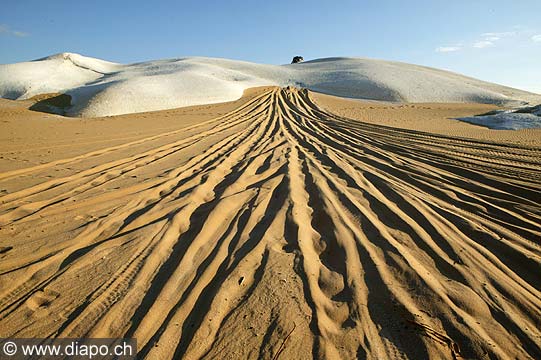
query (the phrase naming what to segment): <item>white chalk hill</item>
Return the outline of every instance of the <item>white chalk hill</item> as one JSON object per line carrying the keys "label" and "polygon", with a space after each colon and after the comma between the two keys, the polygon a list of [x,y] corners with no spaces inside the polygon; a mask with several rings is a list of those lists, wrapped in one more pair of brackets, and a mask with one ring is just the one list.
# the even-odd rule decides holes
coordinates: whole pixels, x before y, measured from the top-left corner
{"label": "white chalk hill", "polygon": [[89,117],[133,113],[234,100],[242,96],[244,90],[251,87],[269,85],[305,87],[312,90],[328,94],[353,98],[389,101],[420,102],[470,102],[512,105],[540,102],[541,96],[523,91],[478,80],[454,73],[427,67],[397,62],[359,58],[326,58],[288,65],[267,65],[233,60],[197,57],[151,61],[126,65],[114,63],[70,53],[63,53],[32,61],[13,64],[0,65],[0,97],[11,99],[27,99],[43,93],[65,93],[71,96],[71,107],[65,110],[67,115]]}

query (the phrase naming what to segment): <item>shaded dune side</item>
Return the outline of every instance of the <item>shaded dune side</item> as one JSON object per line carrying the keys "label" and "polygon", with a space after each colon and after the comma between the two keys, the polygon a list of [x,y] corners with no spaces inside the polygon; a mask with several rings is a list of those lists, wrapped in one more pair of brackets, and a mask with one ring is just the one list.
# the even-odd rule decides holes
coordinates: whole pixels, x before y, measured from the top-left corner
{"label": "shaded dune side", "polygon": [[[541,150],[448,137],[363,123],[334,115],[314,104],[306,90],[276,88],[265,92],[226,115],[192,127],[50,163],[0,174],[0,182],[54,171],[58,167],[73,166],[81,170],[0,197],[0,225],[7,236],[0,245],[7,250],[0,252],[0,336],[101,337],[137,337],[140,358],[368,358],[372,359],[469,358],[538,358],[541,354],[540,224]],[[120,188],[121,179],[142,176],[146,179]],[[145,151],[123,152],[146,143]],[[189,150],[209,141],[202,151]]]}

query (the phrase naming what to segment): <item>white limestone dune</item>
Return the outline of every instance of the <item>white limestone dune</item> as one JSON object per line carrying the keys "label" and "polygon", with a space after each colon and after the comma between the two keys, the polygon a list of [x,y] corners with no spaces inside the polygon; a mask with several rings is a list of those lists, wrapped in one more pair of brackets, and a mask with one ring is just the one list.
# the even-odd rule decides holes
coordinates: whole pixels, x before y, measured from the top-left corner
{"label": "white limestone dune", "polygon": [[293,85],[332,95],[354,98],[399,102],[469,102],[508,105],[515,105],[541,102],[541,96],[523,91],[478,80],[451,72],[422,66],[397,62],[360,58],[324,58],[297,64],[279,65],[258,64],[242,61],[212,58],[196,57],[151,61],[126,65],[117,64],[76,54],[63,53],[34,61],[0,66],[0,96],[9,99],[26,99],[42,93],[66,93],[71,96],[71,107],[65,110],[65,115],[87,117],[125,114],[237,100],[247,88],[270,85],[279,86]]}

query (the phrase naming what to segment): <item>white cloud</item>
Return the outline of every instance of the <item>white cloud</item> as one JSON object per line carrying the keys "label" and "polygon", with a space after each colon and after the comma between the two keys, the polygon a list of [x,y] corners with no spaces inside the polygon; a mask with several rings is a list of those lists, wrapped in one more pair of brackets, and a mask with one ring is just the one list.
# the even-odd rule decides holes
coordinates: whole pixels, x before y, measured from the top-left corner
{"label": "white cloud", "polygon": [[19,31],[12,31],[12,34],[18,37],[24,37],[29,36],[29,34],[25,32]]}
{"label": "white cloud", "polygon": [[481,34],[481,37],[486,38],[495,37],[499,39],[506,37],[508,37],[518,35],[518,32],[516,31],[509,31],[505,32],[489,32]]}
{"label": "white cloud", "polygon": [[538,34],[531,37],[531,39],[532,41],[537,42],[541,42],[541,34]]}
{"label": "white cloud", "polygon": [[489,32],[480,34],[480,39],[473,43],[472,46],[474,48],[481,49],[495,46],[497,42],[506,38],[513,37],[519,35],[519,31],[509,31],[505,32]]}
{"label": "white cloud", "polygon": [[481,40],[474,43],[473,46],[475,48],[485,48],[494,46],[494,42],[492,41],[485,40]]}
{"label": "white cloud", "polygon": [[460,50],[463,48],[460,46],[441,46],[435,49],[437,50],[434,51],[441,53],[455,52]]}
{"label": "white cloud", "polygon": [[25,37],[30,35],[26,32],[15,30],[10,29],[10,27],[4,24],[0,24],[0,34],[10,35],[18,37]]}

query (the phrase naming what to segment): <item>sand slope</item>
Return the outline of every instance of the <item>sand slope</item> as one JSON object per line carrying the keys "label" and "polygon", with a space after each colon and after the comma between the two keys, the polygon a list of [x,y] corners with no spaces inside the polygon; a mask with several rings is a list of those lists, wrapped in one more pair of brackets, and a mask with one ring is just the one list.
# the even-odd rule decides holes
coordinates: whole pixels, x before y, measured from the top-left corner
{"label": "sand slope", "polygon": [[6,190],[0,200],[0,336],[99,337],[137,337],[141,358],[320,359],[451,359],[466,358],[537,359],[541,354],[540,224],[541,148],[459,138],[362,122],[339,116],[318,106],[306,90],[270,88],[253,93],[235,109],[217,117],[171,130],[0,174],[0,186]]}
{"label": "sand slope", "polygon": [[12,99],[27,99],[42,93],[67,92],[72,98],[72,107],[65,109],[67,115],[89,117],[133,113],[228,101],[239,99],[245,89],[257,86],[272,85],[284,86],[293,85],[332,95],[366,99],[401,102],[468,102],[515,105],[525,102],[541,103],[541,96],[523,91],[482,81],[447,71],[416,65],[390,61],[360,58],[324,58],[291,65],[271,65],[224,59],[197,57],[150,61],[126,65],[118,64],[70,53],[62,53],[34,61],[0,66],[0,97]]}
{"label": "sand slope", "polygon": [[122,65],[71,53],[61,53],[33,61],[10,64],[0,65],[0,97],[10,99],[27,99],[39,94],[61,92],[84,85],[103,77],[106,73],[111,73],[120,69]]}

